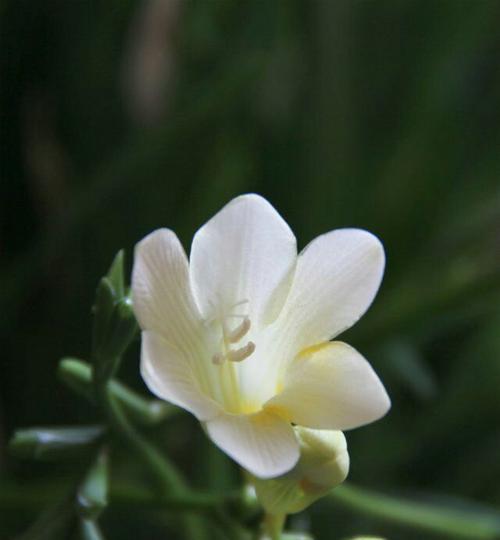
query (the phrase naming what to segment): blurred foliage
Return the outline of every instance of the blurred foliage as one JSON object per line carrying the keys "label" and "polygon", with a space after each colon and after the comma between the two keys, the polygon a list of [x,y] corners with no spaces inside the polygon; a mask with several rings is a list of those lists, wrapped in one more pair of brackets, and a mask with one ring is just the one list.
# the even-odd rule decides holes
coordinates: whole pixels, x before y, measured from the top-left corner
{"label": "blurred foliage", "polygon": [[[90,310],[96,285],[119,247],[125,248],[130,265],[134,244],[152,229],[165,225],[177,231],[187,247],[194,231],[234,195],[255,190],[270,200],[288,221],[303,246],[316,235],[336,227],[359,226],[376,233],[385,244],[388,260],[385,282],[372,309],[346,338],[372,361],[394,401],[390,415],[379,423],[347,434],[352,463],[350,477],[355,482],[399,496],[403,494],[431,504],[443,500],[460,510],[466,498],[491,506],[500,504],[500,397],[500,32],[500,3],[495,0],[339,0],[208,1],[156,0],[63,1],[5,0],[0,5],[1,210],[0,251],[0,333],[2,357],[0,384],[0,449],[15,427],[96,422],[96,410],[71,396],[56,380],[56,366],[63,354],[89,359]],[[75,473],[73,465],[22,463],[0,450],[0,486],[26,486],[25,495],[13,501],[0,497],[0,538],[21,534]],[[196,421],[187,415],[175,415],[157,434],[158,441],[194,486],[224,492],[239,483],[235,467],[207,442]],[[422,539],[421,531],[385,523],[373,515],[347,512],[331,498],[292,518],[295,529],[309,528],[318,539],[368,533],[393,539]],[[117,506],[104,513],[100,522],[107,538],[164,538],[164,531],[174,528],[173,516]],[[128,385],[146,393],[138,374],[138,345],[133,346],[120,371]],[[138,476],[140,467],[118,451],[113,457],[112,475]]]}

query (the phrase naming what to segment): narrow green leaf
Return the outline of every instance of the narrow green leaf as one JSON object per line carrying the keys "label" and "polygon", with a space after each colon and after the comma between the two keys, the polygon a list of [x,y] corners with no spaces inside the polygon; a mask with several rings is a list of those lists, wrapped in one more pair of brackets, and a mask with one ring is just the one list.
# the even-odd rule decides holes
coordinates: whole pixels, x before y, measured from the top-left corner
{"label": "narrow green leaf", "polygon": [[103,426],[85,426],[87,427],[47,428],[42,427],[19,430],[15,432],[9,444],[9,449],[12,454],[18,457],[32,459],[48,461],[55,461],[65,458],[79,457],[95,445],[104,432]]}
{"label": "narrow green leaf", "polygon": [[384,521],[396,523],[413,528],[462,539],[494,540],[500,538],[500,513],[493,510],[484,511],[474,510],[466,510],[442,504],[423,503],[402,498],[393,497],[349,485],[345,483],[332,491],[328,497],[330,501],[358,513],[365,514]]}
{"label": "narrow green leaf", "polygon": [[76,497],[77,510],[82,518],[94,520],[99,516],[108,503],[108,458],[107,453],[104,449],[99,454],[94,464],[92,465],[78,490]]}

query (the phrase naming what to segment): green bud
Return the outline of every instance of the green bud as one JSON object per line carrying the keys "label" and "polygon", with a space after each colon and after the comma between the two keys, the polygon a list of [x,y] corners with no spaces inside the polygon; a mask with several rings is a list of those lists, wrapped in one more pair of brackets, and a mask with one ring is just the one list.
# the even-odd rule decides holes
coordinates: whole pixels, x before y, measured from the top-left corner
{"label": "green bud", "polygon": [[108,464],[107,453],[104,451],[99,454],[97,459],[93,465],[89,470],[77,493],[76,500],[78,512],[82,518],[95,520],[108,504]]}
{"label": "green bud", "polygon": [[9,444],[9,448],[13,455],[18,457],[48,461],[56,461],[62,458],[68,458],[80,456],[97,443],[104,431],[103,426],[89,426],[77,428],[34,428],[19,430],[15,432]]}
{"label": "green bud", "polygon": [[92,385],[92,367],[88,363],[78,359],[69,357],[61,359],[57,372],[59,378],[66,386],[77,394],[83,397],[92,403],[95,402]]}
{"label": "green bud", "polygon": [[124,297],[117,301],[114,307],[110,324],[106,338],[106,342],[101,348],[100,355],[109,358],[118,358],[123,354],[130,344],[138,331],[138,328],[132,306],[132,300],[128,297]]}
{"label": "green bud", "polygon": [[132,307],[131,299],[126,295],[124,277],[124,254],[121,250],[116,256],[106,276],[101,279],[97,288],[95,301],[93,309],[94,317],[92,347],[92,358],[95,369],[96,389],[101,389],[110,377],[116,372],[122,355],[130,344],[138,330]]}
{"label": "green bud", "polygon": [[[117,400],[124,409],[128,416],[138,423],[145,425],[154,425],[164,420],[180,411],[180,409],[164,401],[145,398],[124,384],[114,379],[112,379],[107,382],[110,394],[112,398]],[[92,379],[92,366],[88,363],[75,358],[63,358],[60,362],[58,369],[58,375],[62,382],[77,394],[80,395],[92,403],[95,403],[95,396],[93,392]]]}
{"label": "green bud", "polygon": [[106,342],[112,319],[116,298],[113,286],[108,278],[104,277],[100,281],[97,287],[95,300],[93,308],[93,312],[94,318],[93,325],[92,348],[94,356],[98,355]]}
{"label": "green bud", "polygon": [[116,255],[108,271],[107,276],[113,288],[116,298],[121,298],[125,296],[124,264],[124,251],[122,248]]}
{"label": "green bud", "polygon": [[344,481],[347,476],[349,468],[349,457],[345,437],[341,431],[321,430],[315,430],[298,426],[294,428],[300,447],[300,457],[296,466],[286,474],[276,478],[266,480],[254,478],[254,484],[259,501],[268,513],[275,514],[284,514],[295,513],[303,510],[318,499],[327,494],[331,489]]}

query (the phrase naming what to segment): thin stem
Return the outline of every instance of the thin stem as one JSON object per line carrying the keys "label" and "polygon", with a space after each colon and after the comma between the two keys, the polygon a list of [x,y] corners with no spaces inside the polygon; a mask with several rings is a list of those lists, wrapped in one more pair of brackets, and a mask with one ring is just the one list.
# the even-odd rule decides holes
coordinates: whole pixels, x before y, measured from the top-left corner
{"label": "thin stem", "polygon": [[152,477],[157,484],[161,495],[167,495],[173,493],[179,493],[185,491],[186,487],[182,478],[173,465],[160,453],[158,449],[142,436],[138,430],[133,426],[124,413],[118,401],[110,396],[109,389],[106,387],[103,392],[106,396],[106,408],[108,420],[113,431],[128,444],[133,448],[146,466],[150,469]]}
{"label": "thin stem", "polygon": [[[182,495],[189,492],[182,478],[175,468],[158,450],[137,431],[127,418],[117,400],[112,397],[107,384],[98,384],[98,399],[108,419],[110,426],[114,433],[132,447],[143,462],[150,470],[154,479],[157,484],[160,496],[166,496],[173,494]],[[194,540],[204,540],[205,536],[204,529],[197,515],[187,515],[184,521],[187,537]]]}
{"label": "thin stem", "polygon": [[[128,506],[152,509],[160,509],[179,512],[191,512],[195,511],[211,513],[216,509],[232,503],[237,503],[239,496],[239,492],[232,492],[228,495],[222,496],[210,493],[193,492],[180,494],[172,494],[161,496],[145,488],[126,484],[110,486],[110,498],[113,502],[113,506]],[[0,488],[0,507],[15,510],[20,509],[37,511],[40,507],[60,501],[68,489],[66,484],[55,483],[47,485],[31,485],[22,487],[17,484],[11,484],[5,483]]]}
{"label": "thin stem", "polygon": [[339,505],[358,513],[368,515],[389,522],[398,523],[402,525],[427,531],[446,535],[453,538],[493,540],[500,537],[500,514],[493,512],[467,512],[462,509],[441,505],[420,503],[384,495],[344,483],[343,485],[336,488],[329,494],[329,499]]}
{"label": "thin stem", "polygon": [[273,514],[265,513],[262,524],[263,535],[260,540],[280,540],[282,534],[286,519],[286,514]]}

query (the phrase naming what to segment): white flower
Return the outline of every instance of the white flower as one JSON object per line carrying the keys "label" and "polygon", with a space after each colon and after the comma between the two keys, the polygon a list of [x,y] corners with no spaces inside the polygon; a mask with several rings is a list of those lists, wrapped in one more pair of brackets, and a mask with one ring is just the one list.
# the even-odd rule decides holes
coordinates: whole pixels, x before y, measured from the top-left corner
{"label": "white flower", "polygon": [[343,229],[330,232],[315,239],[297,256],[295,237],[286,223],[269,203],[260,196],[251,194],[234,199],[200,229],[193,239],[189,261],[176,235],[168,229],[154,231],[137,245],[132,280],[134,309],[142,330],[141,372],[146,383],[154,394],[191,412],[203,423],[212,441],[242,466],[259,478],[276,477],[291,469],[299,459],[299,446],[291,424],[317,429],[346,430],[374,421],[388,412],[390,402],[383,385],[367,361],[349,345],[331,339],[354,324],[369,307],[378,289],[384,269],[384,251],[377,238],[363,230]]}

